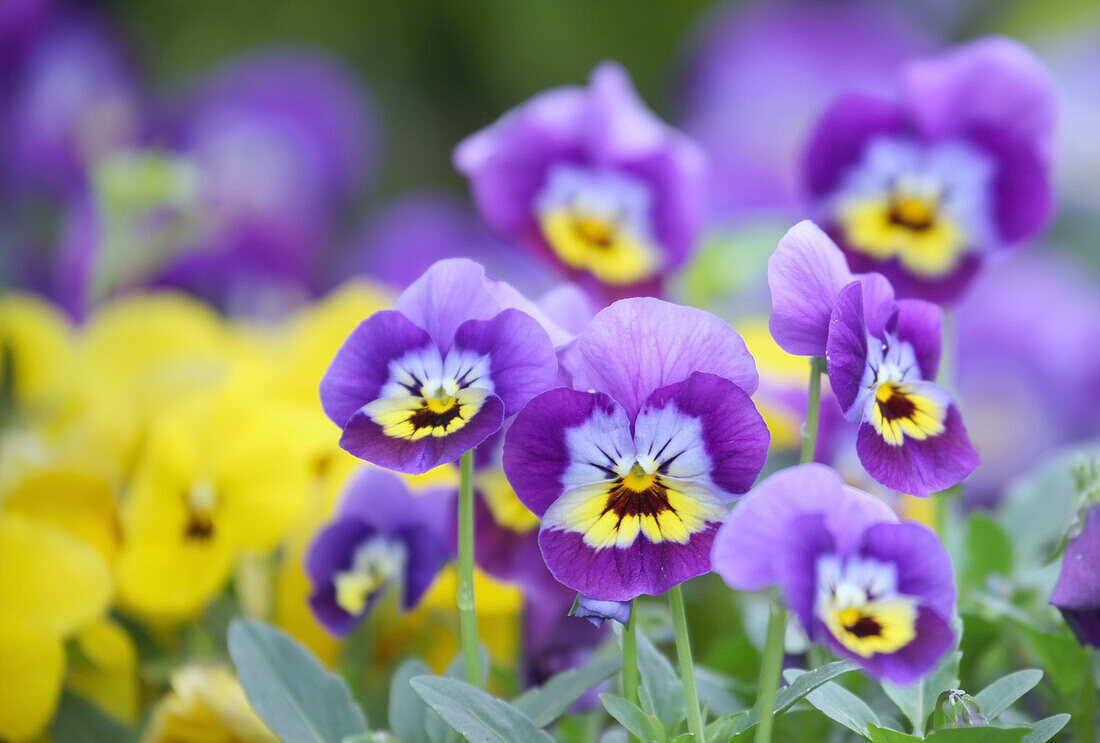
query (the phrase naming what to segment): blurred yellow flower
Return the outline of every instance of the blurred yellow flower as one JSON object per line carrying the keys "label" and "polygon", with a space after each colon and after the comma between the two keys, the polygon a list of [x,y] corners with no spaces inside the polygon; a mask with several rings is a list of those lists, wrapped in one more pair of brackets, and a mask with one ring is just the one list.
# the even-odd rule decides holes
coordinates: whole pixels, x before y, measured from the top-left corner
{"label": "blurred yellow flower", "polygon": [[0,520],[0,593],[5,604],[0,616],[0,738],[15,741],[34,739],[43,731],[55,709],[65,672],[64,640],[100,616],[107,608],[111,594],[111,578],[108,566],[94,549],[57,526],[8,512]]}
{"label": "blurred yellow flower", "polygon": [[140,743],[279,743],[279,739],[269,730],[252,710],[241,686],[233,673],[225,667],[207,664],[192,664],[179,669],[171,676],[171,691],[157,705]]}
{"label": "blurred yellow flower", "polygon": [[760,384],[754,400],[771,433],[771,445],[773,449],[791,450],[801,446],[801,429],[805,416],[805,392],[809,377],[809,361],[805,358],[792,355],[781,349],[771,336],[766,319],[762,318],[739,323],[737,327],[756,363],[760,376]]}
{"label": "blurred yellow flower", "polygon": [[101,619],[86,625],[74,637],[75,650],[68,669],[67,682],[68,687],[94,702],[102,709],[127,724],[136,724],[138,716],[138,666],[137,651],[133,641],[122,626],[108,619]]}
{"label": "blurred yellow flower", "polygon": [[310,502],[316,444],[311,436],[302,436],[301,414],[260,397],[243,385],[230,384],[186,396],[165,410],[151,426],[133,477],[123,513],[124,544],[116,567],[120,601],[126,608],[148,617],[172,622],[195,616],[225,583],[240,550],[265,551],[275,548],[303,515]]}

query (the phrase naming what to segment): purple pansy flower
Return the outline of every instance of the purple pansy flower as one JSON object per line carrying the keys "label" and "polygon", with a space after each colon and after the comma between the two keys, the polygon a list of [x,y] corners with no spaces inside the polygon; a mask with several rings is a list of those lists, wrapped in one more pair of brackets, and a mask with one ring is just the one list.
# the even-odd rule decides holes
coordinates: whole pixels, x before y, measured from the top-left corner
{"label": "purple pansy flower", "polygon": [[1052,79],[1037,58],[1019,42],[1004,38],[984,38],[966,44],[935,58],[911,63],[902,68],[898,100],[855,94],[843,95],[824,113],[810,139],[804,160],[804,180],[822,224],[844,250],[854,270],[877,270],[888,276],[900,294],[944,302],[955,301],[988,253],[1036,234],[1046,222],[1052,206],[1049,165],[1055,106]]}
{"label": "purple pansy flower", "polygon": [[1061,572],[1049,602],[1059,609],[1063,617],[1081,644],[1100,647],[1100,507],[1094,507],[1086,514],[1081,532],[1068,543]]}
{"label": "purple pansy flower", "polygon": [[594,70],[587,88],[563,87],[543,92],[459,144],[453,157],[457,169],[468,177],[473,196],[485,221],[502,236],[552,260],[580,281],[617,296],[657,291],[661,275],[683,263],[693,249],[704,216],[705,170],[702,152],[690,139],[660,121],[640,100],[625,70],[615,63],[603,63]]}
{"label": "purple pansy flower", "polygon": [[784,470],[760,482],[735,508],[715,539],[713,554],[714,570],[735,590],[754,591],[778,585],[812,640],[826,644],[833,652],[859,663],[869,674],[898,683],[911,683],[932,670],[955,642],[949,622],[954,612],[956,593],[949,557],[934,531],[919,523],[899,523],[895,514],[881,501],[846,484],[832,468],[811,463]]}
{"label": "purple pansy flower", "polygon": [[942,312],[938,306],[921,300],[895,300],[889,283],[880,275],[854,276],[847,271],[841,251],[811,222],[802,222],[792,228],[779,244],[768,265],[774,312],[769,325],[779,345],[791,353],[826,356],[830,386],[848,422],[859,424],[856,448],[861,462],[871,476],[885,486],[921,497],[957,484],[978,465],[979,457],[968,437],[952,395],[933,381],[938,369],[942,338]]}
{"label": "purple pansy flower", "polygon": [[571,373],[575,389],[558,388],[539,395],[519,414],[505,437],[504,468],[521,501],[542,520],[538,539],[543,557],[556,580],[593,599],[624,602],[642,594],[658,594],[692,577],[709,571],[709,548],[730,498],[749,489],[765,462],[769,433],[750,398],[758,383],[755,365],[738,333],[710,313],[653,299],[626,299],[601,311],[577,338]]}
{"label": "purple pansy flower", "polygon": [[445,548],[439,515],[446,513],[453,494],[446,490],[436,490],[413,496],[397,476],[376,469],[366,469],[352,480],[334,519],[317,533],[305,558],[305,567],[312,586],[309,603],[318,621],[334,636],[345,636],[364,618],[377,598],[388,588],[403,587],[403,607],[407,610],[416,605],[451,554]]}
{"label": "purple pansy flower", "polygon": [[393,309],[376,313],[360,324],[340,349],[320,384],[321,403],[328,417],[343,429],[340,445],[353,454],[381,466],[415,475],[456,459],[500,429],[504,419],[517,413],[529,400],[552,385],[559,369],[554,347],[572,337],[545,318],[544,314],[509,285],[487,279],[481,266],[464,258],[439,261],[398,297]]}
{"label": "purple pansy flower", "polygon": [[701,17],[683,84],[683,128],[703,146],[711,165],[710,183],[715,217],[725,222],[763,214],[794,218],[799,213],[797,152],[820,112],[840,93],[856,90],[877,94],[891,91],[897,66],[934,48],[932,40],[901,4],[864,0],[782,0],[778,2],[722,3]]}

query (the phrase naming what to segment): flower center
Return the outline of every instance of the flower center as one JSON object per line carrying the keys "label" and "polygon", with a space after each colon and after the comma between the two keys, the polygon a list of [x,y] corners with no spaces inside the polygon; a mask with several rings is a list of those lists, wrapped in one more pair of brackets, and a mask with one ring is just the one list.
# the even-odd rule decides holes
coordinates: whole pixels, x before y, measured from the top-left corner
{"label": "flower center", "polygon": [[336,603],[349,614],[358,615],[366,609],[369,599],[381,591],[403,570],[406,559],[406,551],[402,542],[374,537],[356,549],[350,568],[335,575]]}
{"label": "flower center", "polygon": [[205,541],[212,538],[215,530],[214,513],[218,504],[217,494],[214,488],[209,482],[204,480],[195,484],[184,496],[188,514],[188,520],[185,529],[185,537],[190,540]]}
{"label": "flower center", "polygon": [[636,283],[653,275],[659,269],[659,251],[650,236],[650,191],[647,185],[621,174],[587,169],[569,165],[562,165],[551,170],[545,187],[536,199],[535,212],[543,237],[556,256],[569,267],[590,272],[606,284]]}
{"label": "flower center", "polygon": [[915,231],[928,230],[934,224],[937,214],[938,204],[928,199],[914,196],[899,195],[895,197],[890,214],[890,219],[892,223],[903,226]]}
{"label": "flower center", "polygon": [[913,597],[902,595],[897,592],[895,567],[872,560],[853,560],[843,563],[835,556],[827,556],[820,559],[817,567],[818,589],[816,612],[830,633],[845,648],[863,657],[869,657],[876,653],[894,653],[910,643],[916,636],[917,603]]}
{"label": "flower center", "polygon": [[934,384],[926,382],[913,383],[887,381],[880,383],[875,392],[871,420],[873,426],[889,445],[902,446],[906,437],[916,440],[922,440],[942,434],[945,430],[947,405],[934,394],[941,391]]}

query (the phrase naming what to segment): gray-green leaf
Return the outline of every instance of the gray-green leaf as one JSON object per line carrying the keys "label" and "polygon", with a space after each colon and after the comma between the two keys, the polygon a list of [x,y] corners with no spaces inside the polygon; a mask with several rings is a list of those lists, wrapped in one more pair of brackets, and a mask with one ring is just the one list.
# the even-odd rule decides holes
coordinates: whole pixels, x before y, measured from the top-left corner
{"label": "gray-green leaf", "polygon": [[539,687],[530,689],[513,701],[513,705],[531,719],[538,728],[546,727],[566,711],[590,689],[605,681],[621,668],[622,662],[620,655],[593,658],[581,668],[571,669],[558,674]]}
{"label": "gray-green leaf", "polygon": [[1028,732],[1027,728],[972,727],[948,728],[934,732],[924,739],[925,743],[1020,743]]}
{"label": "gray-green leaf", "polygon": [[471,743],[553,743],[552,739],[519,710],[502,700],[495,698],[483,691],[455,679],[422,675],[410,681],[412,688],[445,722],[462,735]]}
{"label": "gray-green leaf", "polygon": [[934,709],[937,699],[942,692],[958,686],[958,667],[962,652],[956,651],[946,656],[932,673],[916,683],[908,686],[902,686],[885,681],[882,682],[882,687],[891,700],[897,705],[911,723],[916,734],[923,735],[928,718]]}
{"label": "gray-green leaf", "polygon": [[646,712],[657,717],[666,731],[674,731],[686,717],[684,696],[682,683],[668,658],[660,652],[640,630],[637,634],[638,662],[642,685],[641,696]]}
{"label": "gray-green leaf", "polygon": [[62,693],[54,719],[50,727],[50,737],[56,743],[127,743],[136,739],[133,731],[105,712],[88,699],[66,690]]}
{"label": "gray-green leaf", "polygon": [[[853,693],[834,683],[829,682],[806,694],[805,699],[814,707],[830,718],[862,736],[867,738],[869,725],[879,725],[879,720],[871,708]],[[784,674],[784,678],[790,683],[806,673],[796,669],[788,669]]]}
{"label": "gray-green leaf", "polygon": [[1037,669],[1031,669],[1012,673],[997,680],[974,696],[982,713],[989,720],[993,720],[1029,691],[1037,685],[1042,678],[1043,672]]}
{"label": "gray-green leaf", "polygon": [[1040,720],[1032,725],[1032,731],[1024,738],[1023,743],[1045,743],[1064,728],[1071,718],[1071,715],[1062,713]]}
{"label": "gray-green leaf", "polygon": [[630,732],[646,743],[659,743],[666,738],[660,722],[656,717],[649,715],[626,699],[612,694],[600,694],[600,700],[607,712],[625,728]]}
{"label": "gray-green leaf", "polygon": [[[843,674],[858,669],[855,665],[848,661],[834,661],[812,671],[803,673],[796,678],[787,686],[779,690],[776,696],[774,711],[777,716],[796,702],[803,698],[813,690]],[[733,732],[737,734],[741,733],[756,725],[759,720],[759,709],[755,706],[748,714],[739,716]]]}
{"label": "gray-green leaf", "polygon": [[395,736],[403,743],[431,743],[426,727],[426,715],[433,714],[422,699],[413,690],[409,683],[412,678],[431,674],[430,670],[421,659],[408,659],[395,670],[391,681],[388,708],[389,727]]}
{"label": "gray-green leaf", "polygon": [[354,702],[342,678],[329,672],[300,644],[282,632],[262,623],[245,619],[236,619],[230,626],[228,636],[229,651],[235,665],[238,677],[254,710],[271,730],[286,743],[341,743],[345,738],[367,733],[367,725],[363,713]]}

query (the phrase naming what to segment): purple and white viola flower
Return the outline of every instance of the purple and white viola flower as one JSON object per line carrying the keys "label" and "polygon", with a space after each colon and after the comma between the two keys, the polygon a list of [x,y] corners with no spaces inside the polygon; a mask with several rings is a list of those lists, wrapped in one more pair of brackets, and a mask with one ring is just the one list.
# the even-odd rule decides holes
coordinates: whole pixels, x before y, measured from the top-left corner
{"label": "purple and white viola flower", "polygon": [[519,414],[505,436],[504,469],[522,503],[541,519],[538,545],[555,579],[594,600],[624,602],[642,594],[657,595],[684,581],[709,571],[709,551],[716,529],[725,516],[727,502],[750,487],[764,465],[770,434],[750,398],[759,383],[754,362],[740,336],[722,320],[704,311],[652,299],[626,299],[601,311],[577,338],[572,371],[574,389],[558,388],[539,395]]}
{"label": "purple and white viola flower", "polygon": [[922,496],[958,484],[981,461],[969,438],[952,395],[933,381],[939,366],[942,338],[942,310],[932,303],[913,299],[894,300],[891,284],[878,274],[856,276],[847,271],[840,249],[813,223],[801,222],[788,232],[769,261],[769,279],[774,311],[769,325],[779,345],[792,353],[826,356],[830,386],[848,422],[860,425],[856,445],[861,464],[878,483],[902,492]]}
{"label": "purple and white viola flower", "polygon": [[554,345],[568,343],[572,336],[554,325],[537,307],[505,283],[487,279],[481,266],[464,258],[439,261],[400,295],[392,310],[377,312],[358,326],[339,351],[321,381],[320,396],[325,413],[344,430],[339,444],[352,454],[386,468],[417,475],[445,463],[452,462],[500,429],[505,419],[518,413],[534,396],[551,387],[559,370]]}
{"label": "purple and white viola flower", "polygon": [[809,141],[804,160],[804,180],[820,221],[843,249],[853,269],[882,271],[901,295],[943,302],[955,302],[988,254],[1038,233],[1051,214],[1050,157],[1055,111],[1053,79],[1037,57],[1019,42],[1005,38],[986,38],[970,42],[940,56],[907,64],[900,73],[900,93],[896,100],[862,94],[842,95],[821,117]]}
{"label": "purple and white viola flower", "polygon": [[1100,507],[1092,506],[1084,516],[1080,532],[1068,542],[1061,571],[1050,600],[1051,604],[1058,608],[1067,624],[1081,644],[1100,647],[1100,573],[1096,570],[1100,560]]}
{"label": "purple and white viola flower", "polygon": [[738,503],[714,540],[713,569],[735,590],[754,591],[778,585],[810,638],[862,666],[868,674],[898,683],[911,683],[932,670],[955,643],[949,622],[954,614],[956,591],[948,554],[932,529],[916,522],[902,522],[880,499],[848,486],[832,468],[812,463],[789,468],[767,478]]}
{"label": "purple and white viola flower", "polygon": [[543,92],[457,145],[454,156],[455,167],[469,178],[472,195],[484,219],[498,234],[543,256],[586,285],[617,296],[656,292],[664,274],[682,264],[693,250],[704,218],[706,176],[702,151],[683,134],[663,123],[641,102],[625,70],[615,63],[602,63],[593,72],[587,88],[563,87]]}
{"label": "purple and white viola flower", "polygon": [[389,589],[402,590],[402,605],[407,611],[416,605],[451,554],[445,548],[439,515],[446,512],[454,494],[443,488],[412,496],[398,476],[375,469],[366,469],[353,479],[334,519],[317,533],[305,557],[305,567],[312,586],[309,602],[316,619],[334,636],[345,636],[361,622],[381,595]]}

